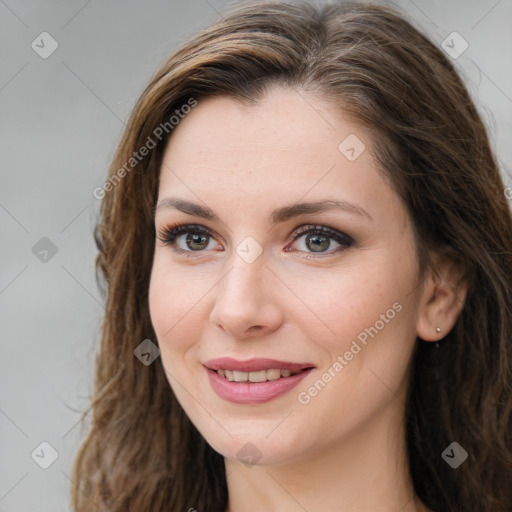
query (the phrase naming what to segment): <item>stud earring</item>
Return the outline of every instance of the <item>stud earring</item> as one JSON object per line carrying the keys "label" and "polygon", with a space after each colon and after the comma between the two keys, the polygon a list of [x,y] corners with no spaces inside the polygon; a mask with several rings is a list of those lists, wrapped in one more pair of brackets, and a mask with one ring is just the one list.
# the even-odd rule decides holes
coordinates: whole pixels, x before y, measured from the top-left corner
{"label": "stud earring", "polygon": [[436,333],[440,333],[441,332],[441,328],[440,327],[436,327]]}

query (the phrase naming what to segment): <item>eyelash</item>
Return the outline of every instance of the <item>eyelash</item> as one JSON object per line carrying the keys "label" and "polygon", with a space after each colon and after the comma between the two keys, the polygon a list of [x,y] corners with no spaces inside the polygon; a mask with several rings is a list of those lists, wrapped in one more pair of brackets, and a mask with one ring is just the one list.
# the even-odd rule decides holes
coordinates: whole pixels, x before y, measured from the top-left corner
{"label": "eyelash", "polygon": [[[326,257],[345,250],[353,245],[355,242],[353,238],[346,234],[325,226],[313,225],[305,225],[298,228],[288,239],[294,242],[306,234],[320,234],[327,235],[342,245],[330,252],[316,254],[312,252],[307,254],[307,256],[300,256],[306,259]],[[158,232],[157,237],[165,246],[170,245],[175,253],[184,255],[187,257],[197,257],[193,253],[200,253],[205,251],[195,251],[185,250],[175,247],[175,242],[179,235],[186,233],[193,233],[208,236],[214,238],[212,233],[207,229],[201,225],[193,224],[179,225],[181,224],[173,224],[164,228]]]}

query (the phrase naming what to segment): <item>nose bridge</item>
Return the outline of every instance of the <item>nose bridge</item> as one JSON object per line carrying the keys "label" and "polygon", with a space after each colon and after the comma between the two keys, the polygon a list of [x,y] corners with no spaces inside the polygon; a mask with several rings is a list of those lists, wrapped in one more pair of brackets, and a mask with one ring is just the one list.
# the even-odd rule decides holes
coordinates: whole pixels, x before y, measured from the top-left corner
{"label": "nose bridge", "polygon": [[254,248],[249,240],[246,246],[243,241],[237,248],[230,260],[230,268],[218,284],[216,289],[215,302],[211,314],[211,321],[226,330],[234,337],[243,338],[251,327],[258,326],[258,331],[261,336],[263,330],[267,331],[275,328],[279,324],[280,314],[267,281],[273,275],[266,267],[266,262],[263,252],[254,258]]}
{"label": "nose bridge", "polygon": [[224,302],[231,307],[235,306],[241,311],[244,307],[249,310],[253,306],[260,303],[262,299],[262,285],[266,278],[264,274],[269,272],[266,268],[263,255],[261,255],[254,260],[249,262],[237,253],[234,253],[230,263],[232,267],[218,285],[216,303]]}
{"label": "nose bridge", "polygon": [[258,294],[257,285],[265,278],[265,274],[269,272],[266,266],[266,252],[261,244],[254,236],[246,235],[238,241],[234,248],[228,264],[231,268],[220,284],[223,293],[227,293],[231,296],[242,298],[247,294],[252,291],[251,298],[258,300]]}

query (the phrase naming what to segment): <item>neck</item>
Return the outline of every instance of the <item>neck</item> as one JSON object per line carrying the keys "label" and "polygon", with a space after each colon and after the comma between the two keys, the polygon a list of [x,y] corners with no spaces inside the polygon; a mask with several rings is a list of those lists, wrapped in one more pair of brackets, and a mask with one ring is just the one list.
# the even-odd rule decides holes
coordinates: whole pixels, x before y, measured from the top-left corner
{"label": "neck", "polygon": [[428,512],[415,495],[408,467],[406,452],[403,403],[397,398],[384,410],[334,446],[323,446],[321,451],[302,454],[291,462],[281,465],[248,467],[238,461],[225,459],[229,504],[226,512],[250,512],[256,510],[265,510],[269,512],[300,512],[318,510],[325,512],[345,512],[358,510],[386,512]]}

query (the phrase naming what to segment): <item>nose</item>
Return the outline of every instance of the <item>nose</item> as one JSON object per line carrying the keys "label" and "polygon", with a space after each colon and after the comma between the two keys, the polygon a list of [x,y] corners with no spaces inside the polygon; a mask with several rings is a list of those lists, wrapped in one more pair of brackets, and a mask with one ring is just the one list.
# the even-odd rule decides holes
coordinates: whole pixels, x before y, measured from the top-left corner
{"label": "nose", "polygon": [[276,276],[266,267],[265,260],[262,255],[252,263],[248,263],[235,254],[233,266],[225,275],[216,288],[216,294],[215,303],[210,315],[211,322],[231,337],[238,340],[245,340],[267,336],[277,330],[283,321],[283,314],[276,299],[279,288]]}

